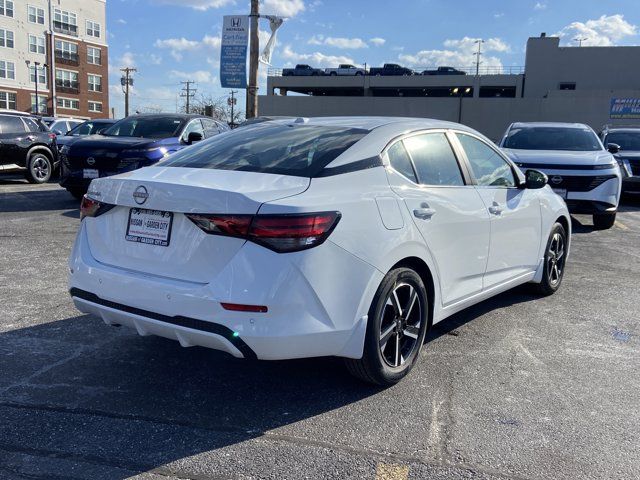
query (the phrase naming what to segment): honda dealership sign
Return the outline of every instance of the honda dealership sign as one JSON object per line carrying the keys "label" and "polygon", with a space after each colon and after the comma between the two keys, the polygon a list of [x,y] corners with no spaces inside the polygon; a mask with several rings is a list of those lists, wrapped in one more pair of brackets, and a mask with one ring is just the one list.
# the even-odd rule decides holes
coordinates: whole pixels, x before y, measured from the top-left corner
{"label": "honda dealership sign", "polygon": [[224,88],[247,88],[246,64],[248,44],[249,24],[249,16],[224,16],[221,43],[220,75],[221,85]]}

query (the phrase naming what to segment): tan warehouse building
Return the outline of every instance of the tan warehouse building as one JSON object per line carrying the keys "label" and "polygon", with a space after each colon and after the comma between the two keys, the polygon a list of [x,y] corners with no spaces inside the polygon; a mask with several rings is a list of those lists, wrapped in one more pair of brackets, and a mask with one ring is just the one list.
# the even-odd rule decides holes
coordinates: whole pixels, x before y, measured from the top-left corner
{"label": "tan warehouse building", "polygon": [[0,108],[14,109],[43,115],[82,118],[103,118],[109,116],[108,81],[108,48],[106,34],[106,0],[0,0]]}

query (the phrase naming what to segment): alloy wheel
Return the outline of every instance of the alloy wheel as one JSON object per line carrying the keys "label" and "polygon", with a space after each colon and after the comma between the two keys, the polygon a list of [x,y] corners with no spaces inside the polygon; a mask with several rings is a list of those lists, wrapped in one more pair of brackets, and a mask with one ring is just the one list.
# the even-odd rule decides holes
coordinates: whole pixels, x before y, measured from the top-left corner
{"label": "alloy wheel", "polygon": [[559,284],[562,278],[565,260],[565,241],[562,235],[558,232],[555,232],[552,237],[547,254],[547,272],[549,284],[554,287]]}
{"label": "alloy wheel", "polygon": [[423,319],[423,305],[415,287],[408,283],[397,283],[390,292],[381,313],[379,340],[380,351],[385,363],[392,367],[401,367],[418,346],[418,340]]}
{"label": "alloy wheel", "polygon": [[44,158],[39,156],[33,160],[32,165],[32,171],[33,175],[36,179],[41,181],[47,178],[49,174],[49,165],[48,161]]}

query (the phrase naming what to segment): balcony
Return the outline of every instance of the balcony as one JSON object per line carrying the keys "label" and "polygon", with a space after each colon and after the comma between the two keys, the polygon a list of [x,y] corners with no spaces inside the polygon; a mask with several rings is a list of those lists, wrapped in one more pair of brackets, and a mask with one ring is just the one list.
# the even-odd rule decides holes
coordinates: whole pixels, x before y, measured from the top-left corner
{"label": "balcony", "polygon": [[63,22],[54,20],[53,24],[53,28],[55,32],[78,37],[78,29],[77,25],[73,25],[68,23]]}
{"label": "balcony", "polygon": [[79,81],[71,81],[59,79],[56,79],[56,88],[59,93],[79,93]]}
{"label": "balcony", "polygon": [[77,53],[73,53],[59,50],[55,49],[55,59],[57,63],[68,65],[79,66],[79,56]]}

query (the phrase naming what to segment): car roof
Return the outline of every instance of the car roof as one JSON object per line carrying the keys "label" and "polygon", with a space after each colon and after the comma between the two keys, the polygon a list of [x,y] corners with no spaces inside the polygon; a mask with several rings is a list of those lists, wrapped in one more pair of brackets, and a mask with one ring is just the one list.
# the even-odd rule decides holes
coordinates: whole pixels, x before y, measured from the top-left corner
{"label": "car roof", "polygon": [[406,130],[445,128],[452,128],[476,133],[471,129],[463,125],[447,121],[425,118],[401,117],[363,116],[342,116],[338,117],[290,117],[274,119],[267,121],[274,123],[288,124],[292,123],[333,127],[365,129],[370,131],[385,126],[390,130],[394,129],[401,133]]}
{"label": "car roof", "polygon": [[591,128],[588,125],[580,123],[558,122],[516,122],[511,125],[511,128],[522,128],[533,127],[562,128],[587,129]]}
{"label": "car roof", "polygon": [[154,113],[148,114],[145,113],[141,114],[135,114],[125,118],[169,118],[193,119],[198,118],[210,118],[199,114],[192,114],[170,113]]}
{"label": "car roof", "polygon": [[0,109],[0,114],[10,115],[14,115],[26,117],[31,117],[33,116],[29,113],[16,110],[6,109]]}
{"label": "car roof", "polygon": [[614,131],[617,132],[623,131],[636,132],[640,131],[640,126],[620,126],[618,127],[609,127],[604,129],[604,132],[609,133]]}

